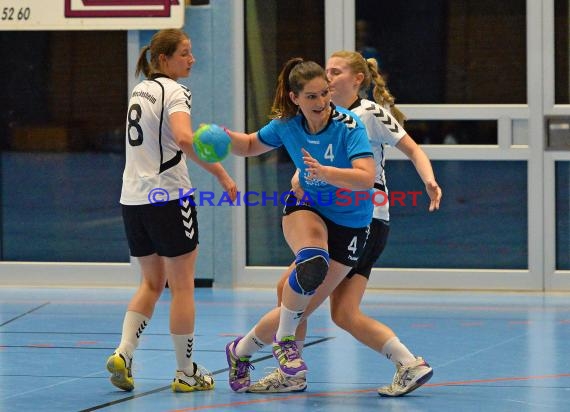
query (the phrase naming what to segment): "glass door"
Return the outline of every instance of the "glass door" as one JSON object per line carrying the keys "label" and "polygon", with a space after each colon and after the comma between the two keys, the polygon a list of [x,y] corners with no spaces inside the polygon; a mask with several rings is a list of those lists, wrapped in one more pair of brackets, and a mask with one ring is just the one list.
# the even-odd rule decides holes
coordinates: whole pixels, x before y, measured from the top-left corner
{"label": "glass door", "polygon": [[[533,247],[541,241],[531,229],[542,217],[529,209],[529,187],[532,171],[541,168],[540,161],[533,160],[532,151],[535,143],[531,136],[532,121],[529,114],[534,104],[526,74],[532,72],[528,31],[531,11],[525,0],[514,0],[506,2],[454,0],[391,2],[367,0],[355,0],[352,28],[344,22],[346,39],[344,46],[361,51],[365,56],[376,58],[396,102],[408,118],[404,126],[410,136],[422,146],[432,160],[438,180],[445,191],[441,210],[433,215],[427,212],[427,196],[411,162],[396,149],[389,150],[386,169],[389,188],[393,191],[423,191],[423,203],[416,205],[395,202],[391,208],[391,233],[386,249],[379,261],[369,285],[387,288],[442,288],[534,290],[542,288],[540,250]],[[337,47],[326,44],[329,52]]]}
{"label": "glass door", "polygon": [[544,214],[545,230],[545,289],[550,290],[570,290],[570,284],[570,100],[569,93],[570,89],[569,18],[570,9],[568,0],[545,0],[543,5],[544,51],[543,55],[544,77],[544,124],[545,136],[544,166],[545,209]]}

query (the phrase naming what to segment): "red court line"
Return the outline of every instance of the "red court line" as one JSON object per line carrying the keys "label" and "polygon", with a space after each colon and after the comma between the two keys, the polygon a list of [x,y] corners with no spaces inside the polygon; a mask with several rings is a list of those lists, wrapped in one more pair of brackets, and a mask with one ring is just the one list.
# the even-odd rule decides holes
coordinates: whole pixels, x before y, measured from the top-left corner
{"label": "red court line", "polygon": [[99,343],[98,341],[78,341],[76,344],[76,346],[91,345],[95,345]]}
{"label": "red court line", "polygon": [[[278,396],[267,398],[221,404],[205,405],[181,409],[172,410],[169,412],[187,412],[211,409],[226,408],[253,405],[254,404],[267,403],[279,401],[323,397],[338,396],[363,393],[372,392],[376,391],[375,387],[374,389],[362,389],[350,391],[307,393],[294,395]],[[438,387],[451,386],[468,385],[480,383],[489,383],[515,381],[521,381],[547,379],[567,378],[570,377],[570,373],[564,374],[544,375],[521,377],[509,377],[486,379],[478,379],[462,381],[434,383],[432,384],[425,384],[424,387]]]}
{"label": "red court line", "polygon": [[528,320],[522,320],[518,321],[509,321],[508,324],[513,325],[528,325],[532,324],[532,321]]}
{"label": "red court line", "polygon": [[250,400],[249,401],[233,402],[224,404],[208,405],[204,405],[195,407],[173,410],[170,412],[185,412],[209,409],[224,408],[240,406],[244,406],[262,403],[266,403],[278,401],[301,399],[320,397],[337,396],[350,394],[371,392],[377,389],[363,389],[365,390],[360,390],[337,392],[324,392],[308,394],[289,395],[283,396],[277,396],[269,398]]}
{"label": "red court line", "polygon": [[484,324],[484,322],[480,321],[467,322],[467,321],[465,322],[461,322],[460,325],[464,327],[468,327],[483,326]]}
{"label": "red court line", "polygon": [[490,383],[512,381],[526,381],[530,380],[553,379],[570,377],[570,372],[565,374],[543,375],[520,377],[509,377],[486,379],[479,379],[463,381],[449,382],[436,383],[430,384],[426,384],[423,386],[428,387],[453,386],[474,384],[481,383]]}

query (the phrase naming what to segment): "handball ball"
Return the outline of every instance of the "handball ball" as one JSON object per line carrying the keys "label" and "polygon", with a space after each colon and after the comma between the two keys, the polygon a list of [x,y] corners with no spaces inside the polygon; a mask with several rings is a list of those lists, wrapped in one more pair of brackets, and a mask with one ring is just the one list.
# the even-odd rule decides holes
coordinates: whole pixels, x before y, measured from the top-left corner
{"label": "handball ball", "polygon": [[202,124],[194,134],[193,146],[199,158],[204,161],[210,163],[220,162],[229,154],[231,147],[231,140],[225,130],[214,124]]}

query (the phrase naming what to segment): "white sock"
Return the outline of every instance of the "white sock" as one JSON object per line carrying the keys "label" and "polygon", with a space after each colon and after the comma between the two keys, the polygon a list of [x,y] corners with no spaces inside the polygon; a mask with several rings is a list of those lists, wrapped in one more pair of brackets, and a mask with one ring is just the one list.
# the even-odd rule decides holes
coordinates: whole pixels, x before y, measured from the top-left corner
{"label": "white sock", "polygon": [[294,311],[290,310],[281,303],[280,312],[280,317],[279,326],[276,335],[276,341],[282,341],[283,337],[290,336],[295,336],[296,329],[299,324],[303,314],[305,310],[299,311]]}
{"label": "white sock", "polygon": [[150,319],[140,313],[132,311],[127,311],[124,318],[122,332],[121,341],[117,349],[117,352],[125,354],[132,358],[134,352],[138,346],[140,337],[148,324]]}
{"label": "white sock", "polygon": [[177,364],[177,370],[183,371],[186,375],[191,376],[194,374],[193,361],[192,362],[193,343],[193,339],[194,335],[192,332],[191,334],[177,335],[171,334],[175,349]]}
{"label": "white sock", "polygon": [[383,354],[397,366],[405,365],[410,363],[416,360],[415,356],[411,353],[405,345],[401,343],[398,337],[393,337],[386,342],[381,351],[382,355]]}
{"label": "white sock", "polygon": [[235,352],[238,357],[250,356],[261,349],[268,344],[259,339],[255,333],[255,326],[240,340],[235,348]]}

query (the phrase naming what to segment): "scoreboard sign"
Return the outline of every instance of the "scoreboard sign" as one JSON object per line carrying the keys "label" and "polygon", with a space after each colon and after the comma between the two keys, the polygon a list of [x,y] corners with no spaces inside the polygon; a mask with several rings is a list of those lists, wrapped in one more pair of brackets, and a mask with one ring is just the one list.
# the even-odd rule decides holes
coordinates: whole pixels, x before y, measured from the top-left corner
{"label": "scoreboard sign", "polygon": [[181,28],[184,23],[184,12],[185,4],[184,0],[0,0],[0,30],[125,30],[173,28]]}

